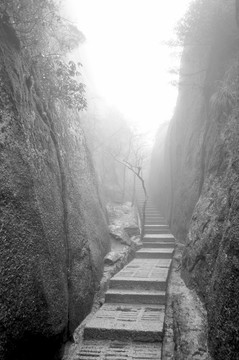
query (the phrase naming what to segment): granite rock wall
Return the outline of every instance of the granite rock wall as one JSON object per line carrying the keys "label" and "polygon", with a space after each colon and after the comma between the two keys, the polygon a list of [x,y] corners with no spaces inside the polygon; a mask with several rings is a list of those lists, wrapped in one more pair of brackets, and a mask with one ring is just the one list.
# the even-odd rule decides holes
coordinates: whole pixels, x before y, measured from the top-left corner
{"label": "granite rock wall", "polygon": [[[239,147],[239,129],[238,76],[239,72],[238,43],[238,31],[235,20],[234,2],[214,2],[216,6],[221,6],[216,14],[220,14],[220,18],[215,18],[209,42],[185,45],[181,64],[178,99],[175,113],[168,130],[164,152],[164,168],[158,168],[158,172],[164,175],[159,184],[158,194],[162,209],[177,239],[186,244],[182,262],[182,276],[187,286],[196,290],[206,307],[208,318],[210,352],[215,359],[220,360],[238,359],[239,333],[238,303],[239,291],[238,281],[239,247],[238,208],[239,200]],[[167,200],[163,197],[159,194],[166,194]],[[160,165],[154,163],[155,168]]]}
{"label": "granite rock wall", "polygon": [[0,359],[53,359],[63,341],[67,340],[77,326],[90,310],[95,290],[100,281],[103,265],[103,259],[109,248],[109,238],[104,211],[99,199],[96,177],[78,114],[67,109],[59,103],[55,106],[40,97],[37,88],[37,73],[33,74],[35,81],[30,88],[26,80],[32,70],[18,47],[10,40],[0,22],[0,275]]}

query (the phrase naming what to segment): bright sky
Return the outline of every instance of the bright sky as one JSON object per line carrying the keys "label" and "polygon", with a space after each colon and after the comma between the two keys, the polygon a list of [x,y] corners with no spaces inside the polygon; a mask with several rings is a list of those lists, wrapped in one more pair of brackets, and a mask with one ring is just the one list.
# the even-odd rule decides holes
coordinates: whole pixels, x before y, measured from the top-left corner
{"label": "bright sky", "polygon": [[86,35],[86,43],[82,46],[86,63],[87,71],[90,75],[97,91],[109,104],[117,107],[131,123],[135,123],[144,131],[156,131],[159,124],[169,120],[173,113],[177,95],[177,89],[169,84],[170,80],[168,69],[175,65],[175,58],[170,57],[170,50],[161,42],[170,39],[175,23],[185,12],[190,0],[65,0],[72,19],[76,22],[78,27]]}

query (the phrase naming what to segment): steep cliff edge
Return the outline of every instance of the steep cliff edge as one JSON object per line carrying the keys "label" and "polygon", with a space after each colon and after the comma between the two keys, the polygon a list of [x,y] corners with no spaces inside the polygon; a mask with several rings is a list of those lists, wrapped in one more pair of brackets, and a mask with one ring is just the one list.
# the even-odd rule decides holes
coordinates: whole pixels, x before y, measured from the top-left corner
{"label": "steep cliff edge", "polygon": [[28,74],[32,72],[27,60],[23,58],[18,41],[13,30],[10,37],[6,32],[6,25],[0,21],[0,239],[0,359],[52,359],[61,342],[68,337],[90,310],[95,290],[99,282],[103,265],[103,258],[109,247],[109,238],[104,212],[99,200],[95,174],[77,113],[67,109],[59,103],[55,106],[40,97],[37,88],[37,77],[42,75],[34,73],[35,81],[30,84]]}
{"label": "steep cliff edge", "polygon": [[[195,288],[207,308],[209,327],[209,345],[212,356],[218,360],[238,360],[239,336],[239,285],[238,281],[239,271],[239,217],[238,213],[239,197],[239,108],[238,97],[239,93],[238,82],[239,71],[238,42],[238,31],[235,20],[234,2],[212,2],[214,9],[212,17],[203,42],[187,44],[183,54],[180,75],[179,95],[175,114],[170,124],[166,142],[164,168],[164,178],[160,182],[160,193],[167,193],[167,203],[162,198],[161,207],[167,217],[173,232],[180,241],[186,243],[182,264],[182,276],[188,286]],[[203,0],[204,11],[208,11],[209,2]]]}

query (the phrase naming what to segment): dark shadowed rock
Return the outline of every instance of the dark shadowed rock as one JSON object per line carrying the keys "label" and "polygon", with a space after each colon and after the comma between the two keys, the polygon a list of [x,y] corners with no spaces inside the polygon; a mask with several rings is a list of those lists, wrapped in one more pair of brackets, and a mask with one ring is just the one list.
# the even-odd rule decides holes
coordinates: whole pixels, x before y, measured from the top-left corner
{"label": "dark shadowed rock", "polygon": [[23,62],[21,56],[4,38],[4,31],[0,27],[0,240],[0,360],[52,359],[59,346],[90,311],[95,289],[100,281],[103,265],[103,259],[109,248],[109,238],[103,210],[99,201],[94,171],[77,114],[68,111],[59,104],[57,109],[47,107],[43,113],[44,104],[32,88],[31,93],[24,82],[25,74],[29,73],[28,64]]}
{"label": "dark shadowed rock", "polygon": [[134,225],[130,226],[124,228],[125,231],[128,235],[130,237],[138,235],[140,235],[140,231],[138,227],[139,226],[135,226]]}
{"label": "dark shadowed rock", "polygon": [[112,265],[116,263],[116,262],[120,260],[121,256],[121,253],[119,252],[112,251],[110,252],[106,255],[104,259],[104,263],[107,265]]}

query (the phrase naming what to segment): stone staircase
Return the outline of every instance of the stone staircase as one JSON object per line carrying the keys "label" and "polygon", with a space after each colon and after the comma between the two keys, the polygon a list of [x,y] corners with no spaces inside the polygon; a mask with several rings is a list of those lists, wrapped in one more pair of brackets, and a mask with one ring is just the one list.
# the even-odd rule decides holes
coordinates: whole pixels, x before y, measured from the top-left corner
{"label": "stone staircase", "polygon": [[77,354],[79,360],[155,360],[160,360],[164,326],[165,309],[167,293],[167,285],[171,263],[174,251],[174,238],[170,233],[170,231],[163,218],[150,200],[146,209],[146,217],[145,234],[143,240],[142,248],[136,252],[136,257],[111,279],[109,289],[106,293],[105,302],[103,306],[96,312],[92,319],[88,321],[84,330],[84,341]]}

